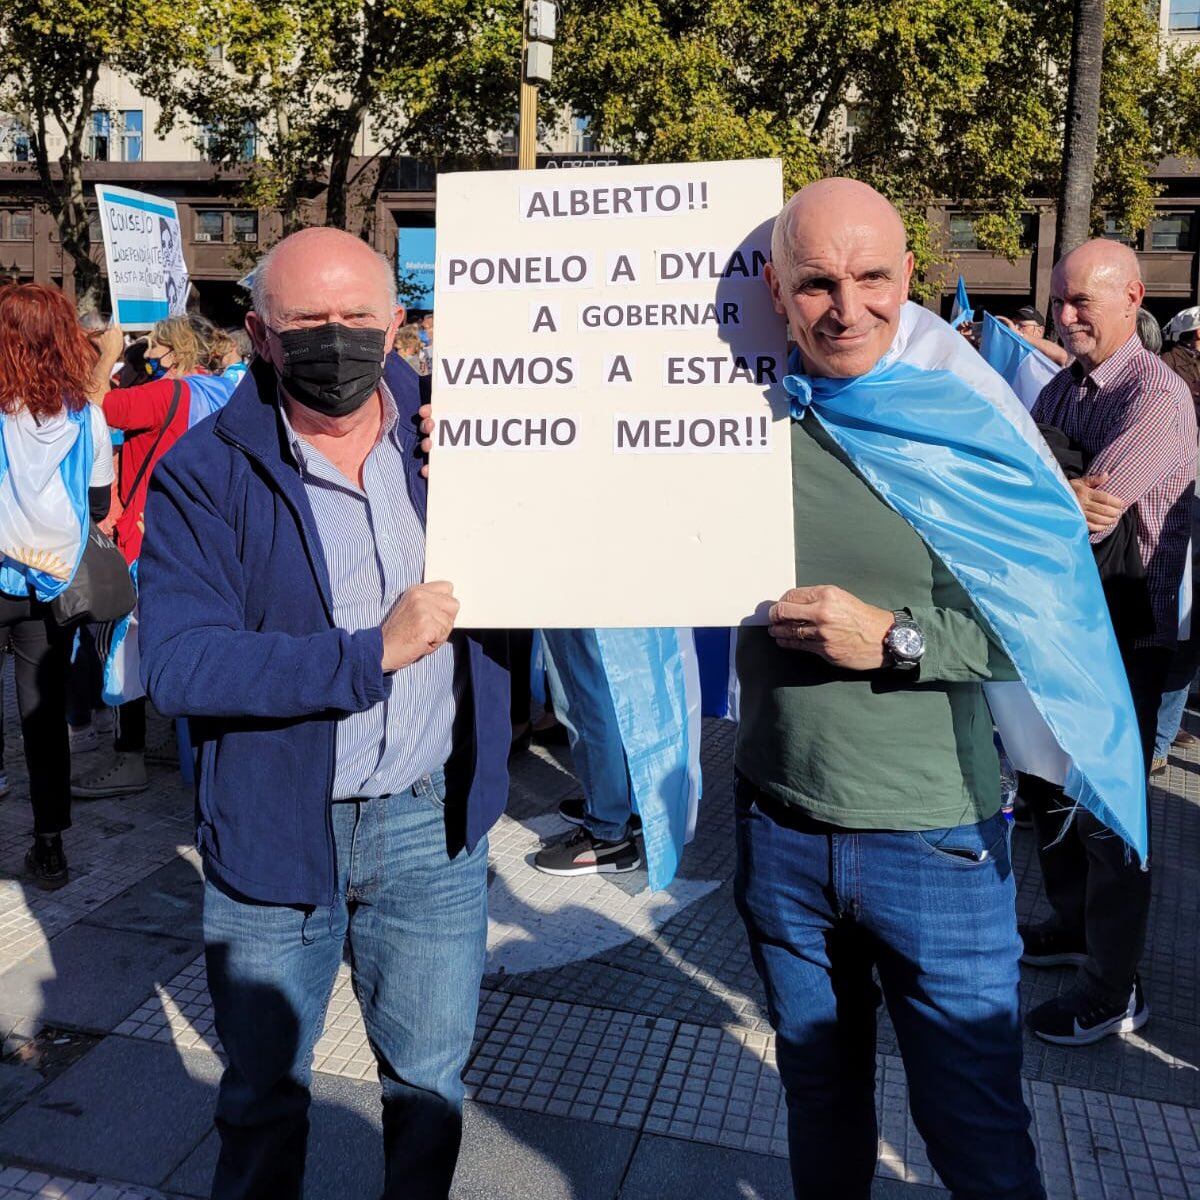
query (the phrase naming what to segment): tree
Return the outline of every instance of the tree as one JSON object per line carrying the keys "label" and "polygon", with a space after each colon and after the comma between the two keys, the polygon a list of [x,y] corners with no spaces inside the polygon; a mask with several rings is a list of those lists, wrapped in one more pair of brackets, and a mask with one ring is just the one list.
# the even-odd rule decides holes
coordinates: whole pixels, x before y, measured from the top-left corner
{"label": "tree", "polygon": [[[863,178],[894,199],[906,217],[918,264],[917,294],[937,287],[932,270],[945,249],[927,215],[931,206],[948,201],[973,213],[980,248],[1014,257],[1022,251],[1022,227],[1030,196],[1056,196],[1063,163],[1063,130],[1070,51],[1072,0],[698,0],[577,0],[566,9],[556,60],[555,98],[589,116],[599,142],[642,162],[770,155],[783,158],[788,188],[833,172]],[[1200,126],[1195,51],[1166,51],[1154,16],[1143,0],[1108,0],[1096,194],[1122,225],[1145,217],[1154,194],[1148,175],[1163,154],[1194,151]]]}
{"label": "tree", "polygon": [[[282,209],[286,233],[306,223],[304,204],[327,179],[326,224],[360,231],[393,159],[405,152],[435,159],[471,159],[487,151],[492,130],[508,123],[515,104],[520,0],[217,0],[200,0],[194,28],[222,30],[221,62],[212,53],[194,58],[186,69],[157,77],[152,92],[163,106],[166,126],[186,118],[202,128],[210,155],[220,161],[241,162],[248,128],[257,131],[260,158],[252,164],[248,197],[253,203]],[[356,167],[365,122],[377,149]]]}
{"label": "tree", "polygon": [[1099,128],[1106,0],[1073,0],[1073,22],[1066,105],[1061,191],[1057,213],[1055,259],[1087,240],[1091,222]]}
{"label": "tree", "polygon": [[[62,247],[73,263],[77,306],[84,313],[99,303],[101,272],[93,258],[89,226],[89,206],[82,179],[87,137],[96,110],[104,110],[107,101],[98,91],[103,65],[135,76],[152,55],[168,70],[171,57],[183,50],[185,3],[163,5],[152,0],[14,0],[0,9],[0,109],[8,117],[10,132],[28,139],[31,159],[41,187],[43,202],[57,224]],[[62,147],[56,152],[53,145],[61,139]]]}

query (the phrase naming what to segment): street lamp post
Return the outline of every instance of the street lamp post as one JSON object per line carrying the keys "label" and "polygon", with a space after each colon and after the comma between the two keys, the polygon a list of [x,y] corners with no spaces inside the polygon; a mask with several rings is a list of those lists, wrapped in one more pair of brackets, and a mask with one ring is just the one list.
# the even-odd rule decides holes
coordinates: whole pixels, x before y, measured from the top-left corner
{"label": "street lamp post", "polygon": [[524,170],[536,169],[538,86],[551,80],[553,43],[556,32],[557,5],[551,0],[524,0],[522,26],[521,65],[518,124],[518,168]]}

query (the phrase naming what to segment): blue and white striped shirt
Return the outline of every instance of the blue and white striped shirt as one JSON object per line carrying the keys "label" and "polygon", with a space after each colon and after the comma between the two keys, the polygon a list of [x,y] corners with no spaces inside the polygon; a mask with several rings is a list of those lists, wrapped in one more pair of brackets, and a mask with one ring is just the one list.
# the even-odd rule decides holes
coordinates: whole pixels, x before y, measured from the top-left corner
{"label": "blue and white striped shirt", "polygon": [[[380,382],[385,416],[380,438],[363,465],[363,488],[357,487],[312,446],[297,436],[281,409],[290,444],[299,466],[327,563],[336,626],[351,632],[379,626],[407,589],[421,581],[424,568],[425,533],[408,494],[396,403],[385,385]],[[387,795],[406,789],[423,776],[443,766],[450,754],[455,706],[453,648],[449,644],[391,675],[390,696],[366,711],[345,716],[337,724],[333,800]]]}

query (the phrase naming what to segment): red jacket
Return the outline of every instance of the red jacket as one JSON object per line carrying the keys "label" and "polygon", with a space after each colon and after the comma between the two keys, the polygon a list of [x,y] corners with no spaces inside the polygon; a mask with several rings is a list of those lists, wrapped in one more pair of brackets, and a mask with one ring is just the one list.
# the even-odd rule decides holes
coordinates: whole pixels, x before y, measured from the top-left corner
{"label": "red jacket", "polygon": [[[120,452],[117,491],[123,509],[115,524],[115,539],[127,561],[131,563],[138,558],[141,549],[143,516],[149,480],[155,465],[189,427],[190,390],[186,380],[164,379],[130,387],[110,390],[103,400],[103,411],[110,428],[122,430],[126,438]],[[169,426],[156,447],[155,442],[167,418],[176,384],[180,387],[179,401]],[[153,447],[154,459],[142,476],[135,495],[129,495],[129,489]]]}

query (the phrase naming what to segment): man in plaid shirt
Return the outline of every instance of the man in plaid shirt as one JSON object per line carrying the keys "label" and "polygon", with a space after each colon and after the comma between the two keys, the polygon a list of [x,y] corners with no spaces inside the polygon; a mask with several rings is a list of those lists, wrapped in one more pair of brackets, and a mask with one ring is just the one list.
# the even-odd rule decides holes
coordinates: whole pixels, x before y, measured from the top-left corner
{"label": "man in plaid shirt", "polygon": [[[1145,291],[1134,251],[1116,242],[1095,239],[1070,252],[1055,267],[1052,278],[1052,312],[1063,343],[1074,358],[1042,391],[1032,411],[1037,422],[1057,427],[1083,449],[1087,474],[1072,483],[1095,544],[1110,535],[1128,508],[1136,513],[1137,540],[1153,617],[1152,629],[1117,629],[1148,765],[1152,754],[1159,706],[1178,629],[1179,592],[1188,548],[1196,473],[1197,423],[1188,387],[1179,377],[1143,347],[1136,334],[1136,316]],[[1079,965],[1076,987],[1032,1011],[1026,1021],[1034,1034],[1056,1044],[1081,1045],[1142,1027],[1150,1015],[1136,969],[1143,949],[1150,896],[1150,873],[1128,857],[1123,843],[1080,806],[1062,833],[1068,807],[1060,790],[1042,781],[1022,782],[1033,817],[1047,896],[1055,915],[1046,925],[1021,927],[1025,962],[1035,966]]]}

